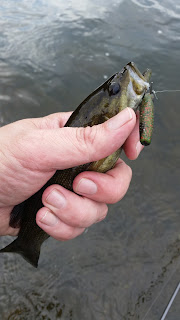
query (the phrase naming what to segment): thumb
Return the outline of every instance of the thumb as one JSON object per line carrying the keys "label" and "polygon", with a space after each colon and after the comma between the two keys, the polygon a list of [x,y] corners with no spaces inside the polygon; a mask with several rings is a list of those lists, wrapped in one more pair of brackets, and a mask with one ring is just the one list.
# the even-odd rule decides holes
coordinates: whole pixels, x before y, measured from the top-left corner
{"label": "thumb", "polygon": [[102,124],[96,125],[91,127],[81,128],[65,127],[53,130],[48,130],[40,136],[41,142],[33,144],[36,149],[35,154],[39,156],[41,169],[45,169],[49,168],[59,170],[76,166],[86,163],[99,160],[111,154],[123,145],[128,136],[129,136],[135,125],[136,119],[134,111],[130,108],[126,108],[115,116]]}

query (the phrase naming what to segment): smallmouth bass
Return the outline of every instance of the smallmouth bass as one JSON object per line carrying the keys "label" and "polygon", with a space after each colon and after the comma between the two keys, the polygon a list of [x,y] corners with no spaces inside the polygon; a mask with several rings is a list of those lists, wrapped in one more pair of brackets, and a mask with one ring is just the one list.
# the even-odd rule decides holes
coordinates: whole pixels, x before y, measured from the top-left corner
{"label": "smallmouth bass", "polygon": [[[129,62],[121,71],[114,74],[84,100],[72,114],[65,125],[67,127],[83,127],[96,125],[106,121],[127,107],[132,108],[135,112],[140,108],[145,97],[151,100],[151,94],[148,93],[150,86],[149,82],[151,75],[151,70],[147,69],[143,74],[139,71],[133,62]],[[120,155],[121,148],[107,157],[98,161],[63,170],[56,171],[52,178],[38,191],[29,198],[20,204],[15,206],[11,213],[10,226],[15,228],[20,226],[20,230],[18,236],[14,241],[4,248],[0,250],[0,252],[12,252],[21,254],[24,258],[35,267],[37,267],[42,243],[49,237],[36,223],[36,213],[43,206],[42,201],[42,194],[47,187],[53,184],[59,184],[71,191],[73,191],[72,186],[74,178],[82,171],[90,170],[104,173],[113,168]],[[146,129],[147,116],[144,126],[143,123],[143,118],[142,116],[141,127],[141,131]],[[146,137],[149,145],[152,136],[145,137],[143,135],[143,141],[146,145]]]}

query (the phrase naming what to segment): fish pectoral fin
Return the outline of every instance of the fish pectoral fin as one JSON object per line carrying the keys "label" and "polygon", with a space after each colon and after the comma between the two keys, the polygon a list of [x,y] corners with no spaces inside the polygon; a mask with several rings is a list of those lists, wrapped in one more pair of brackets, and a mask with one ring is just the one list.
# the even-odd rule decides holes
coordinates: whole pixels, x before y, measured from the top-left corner
{"label": "fish pectoral fin", "polygon": [[35,251],[33,247],[33,250],[27,246],[23,246],[22,242],[20,242],[18,238],[11,243],[2,249],[1,248],[0,253],[16,253],[20,254],[23,258],[33,266],[36,268],[38,267],[38,262],[40,254],[40,249]]}

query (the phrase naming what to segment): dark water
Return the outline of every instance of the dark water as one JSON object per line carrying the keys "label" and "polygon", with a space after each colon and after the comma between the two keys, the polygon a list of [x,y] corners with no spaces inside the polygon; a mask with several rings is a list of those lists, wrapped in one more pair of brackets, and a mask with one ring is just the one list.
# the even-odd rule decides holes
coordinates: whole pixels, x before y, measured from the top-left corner
{"label": "dark water", "polygon": [[[30,319],[47,320],[57,319],[70,320],[118,320],[129,320],[133,319],[150,320],[160,319],[167,304],[180,279],[180,165],[180,135],[179,124],[180,92],[159,94],[156,103],[155,127],[152,145],[144,151],[137,161],[129,162],[133,169],[133,179],[127,195],[120,203],[110,206],[108,218],[103,222],[92,227],[87,232],[75,240],[63,243],[50,239],[43,247],[38,271],[33,268],[16,255],[1,255],[0,260],[0,319],[11,320]],[[120,69],[129,61],[134,61],[142,71],[148,67],[153,69],[154,90],[173,89],[180,89],[180,5],[178,0],[166,0],[162,1],[150,0],[131,1],[127,0],[97,1],[83,0],[61,1],[51,0],[13,1],[1,0],[0,5],[0,124],[3,125],[18,119],[41,116],[58,111],[72,110],[95,88],[109,76]],[[166,319],[178,320],[180,312],[179,305],[180,293]],[[9,242],[10,238],[1,238],[0,247]]]}

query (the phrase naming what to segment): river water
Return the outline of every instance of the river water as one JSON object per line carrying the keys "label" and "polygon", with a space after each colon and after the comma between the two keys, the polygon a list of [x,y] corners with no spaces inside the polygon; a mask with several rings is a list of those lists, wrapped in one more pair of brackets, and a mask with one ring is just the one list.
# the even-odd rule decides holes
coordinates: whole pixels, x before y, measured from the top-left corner
{"label": "river water", "polygon": [[[106,220],[92,227],[80,237],[71,241],[61,243],[51,238],[43,246],[38,270],[30,266],[18,255],[0,255],[0,319],[7,320],[52,320],[56,319],[71,320],[129,320],[133,319],[148,320],[159,320],[168,302],[180,279],[180,168],[179,164],[180,154],[179,108],[180,92],[157,94],[158,98],[155,102],[155,126],[152,145],[144,150],[137,161],[127,161],[133,169],[133,178],[129,191],[123,200],[116,204],[109,206],[109,214]],[[0,5],[0,126],[22,118],[43,116],[54,112],[74,110],[85,97],[108,77],[121,69],[128,61],[134,61],[142,72],[146,67],[153,69],[154,90],[180,89],[180,5],[178,0],[111,0],[74,0],[68,1],[46,0],[1,0]],[[169,320],[178,320],[180,312],[180,292],[165,319]],[[10,237],[0,238],[0,247],[10,242]]]}

